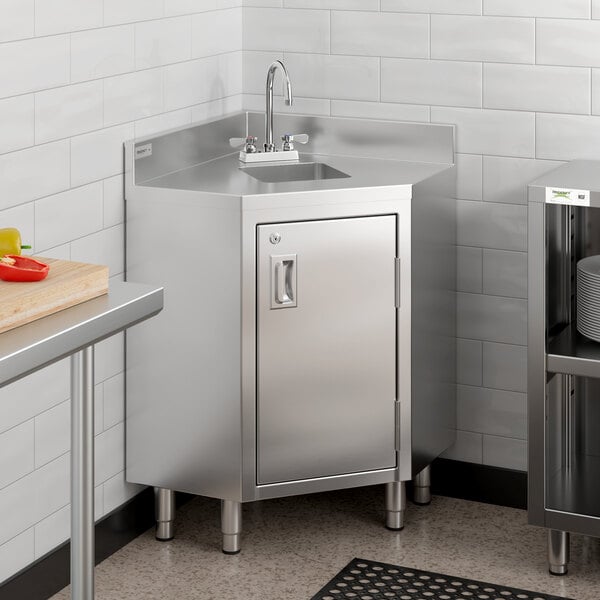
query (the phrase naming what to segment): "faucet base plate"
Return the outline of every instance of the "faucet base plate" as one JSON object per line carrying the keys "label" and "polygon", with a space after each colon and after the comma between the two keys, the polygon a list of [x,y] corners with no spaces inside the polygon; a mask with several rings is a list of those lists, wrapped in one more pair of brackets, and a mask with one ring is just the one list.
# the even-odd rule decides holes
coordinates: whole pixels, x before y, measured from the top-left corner
{"label": "faucet base plate", "polygon": [[248,153],[241,151],[239,154],[239,158],[240,162],[249,163],[280,162],[287,162],[299,160],[299,153],[295,149],[290,151],[261,152],[253,153]]}

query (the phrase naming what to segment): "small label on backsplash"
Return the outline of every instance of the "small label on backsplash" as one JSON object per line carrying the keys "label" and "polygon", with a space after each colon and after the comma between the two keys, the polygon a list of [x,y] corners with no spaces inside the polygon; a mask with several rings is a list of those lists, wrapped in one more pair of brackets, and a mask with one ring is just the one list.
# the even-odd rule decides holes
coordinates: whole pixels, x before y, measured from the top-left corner
{"label": "small label on backsplash", "polygon": [[147,157],[152,155],[152,145],[153,144],[150,143],[142,145],[136,147],[135,150],[135,158],[136,160],[142,158]]}
{"label": "small label on backsplash", "polygon": [[590,206],[590,190],[566,189],[562,188],[546,187],[546,203],[570,205],[575,206]]}

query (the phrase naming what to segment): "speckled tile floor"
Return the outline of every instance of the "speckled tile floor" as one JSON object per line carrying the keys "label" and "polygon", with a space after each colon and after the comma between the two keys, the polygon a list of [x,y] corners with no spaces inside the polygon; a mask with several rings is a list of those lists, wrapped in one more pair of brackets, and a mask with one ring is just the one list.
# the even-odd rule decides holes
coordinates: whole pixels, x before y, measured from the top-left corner
{"label": "speckled tile floor", "polygon": [[[547,574],[545,558],[545,531],[527,525],[524,511],[436,496],[429,507],[416,507],[409,502],[406,526],[402,532],[390,532],[383,527],[383,486],[245,504],[243,508],[244,532],[242,554],[227,557],[220,552],[219,501],[198,497],[179,510],[176,525],[176,537],[172,542],[160,543],[154,540],[153,531],[148,531],[99,565],[96,570],[97,600],[162,599],[193,600],[308,600],[353,557],[358,557],[565,596],[578,600],[600,600],[600,540],[572,535],[570,574],[558,579]],[[70,591],[66,588],[51,600],[68,600]]]}

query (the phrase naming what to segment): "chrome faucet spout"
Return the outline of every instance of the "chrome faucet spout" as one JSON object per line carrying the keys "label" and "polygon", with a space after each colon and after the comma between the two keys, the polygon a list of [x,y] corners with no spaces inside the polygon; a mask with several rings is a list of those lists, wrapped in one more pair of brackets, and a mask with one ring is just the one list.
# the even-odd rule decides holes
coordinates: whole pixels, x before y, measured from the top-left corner
{"label": "chrome faucet spout", "polygon": [[275,148],[273,141],[273,86],[275,73],[278,68],[282,70],[285,81],[286,99],[286,104],[290,106],[293,104],[293,96],[291,83],[288,72],[283,62],[277,60],[270,65],[268,70],[266,84],[266,113],[265,118],[266,122],[265,141],[264,148],[265,152],[273,152]]}

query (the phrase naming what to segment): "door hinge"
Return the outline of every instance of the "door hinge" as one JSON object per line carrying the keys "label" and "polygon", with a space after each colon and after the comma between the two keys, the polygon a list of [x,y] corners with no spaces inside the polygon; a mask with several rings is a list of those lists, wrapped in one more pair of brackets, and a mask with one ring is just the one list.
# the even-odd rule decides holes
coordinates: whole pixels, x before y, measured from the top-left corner
{"label": "door hinge", "polygon": [[400,308],[401,304],[401,259],[396,256],[394,260],[395,262],[395,308]]}
{"label": "door hinge", "polygon": [[395,400],[395,450],[400,452],[400,439],[401,417],[401,404],[399,400]]}

